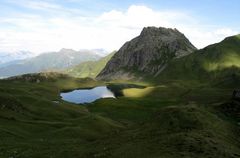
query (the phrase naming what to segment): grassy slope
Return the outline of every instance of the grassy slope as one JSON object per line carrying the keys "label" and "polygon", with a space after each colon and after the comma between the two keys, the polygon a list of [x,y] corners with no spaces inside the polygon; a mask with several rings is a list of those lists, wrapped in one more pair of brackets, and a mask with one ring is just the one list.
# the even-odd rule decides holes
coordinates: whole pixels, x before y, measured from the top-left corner
{"label": "grassy slope", "polygon": [[200,80],[205,82],[207,81],[211,81],[215,84],[217,84],[216,81],[222,84],[228,84],[225,86],[240,86],[239,77],[240,79],[240,46],[239,48],[240,42],[240,35],[229,37],[219,43],[211,45],[192,54],[188,56],[178,59],[173,60],[169,65],[163,72],[159,78],[162,80],[167,80],[171,79],[176,80]]}
{"label": "grassy slope", "polygon": [[95,78],[105,66],[106,64],[111,58],[114,54],[115,52],[112,53],[108,55],[109,56],[104,57],[97,61],[92,61],[84,62],[76,66],[67,69],[63,72],[65,73],[72,76],[81,78],[88,77]]}
{"label": "grassy slope", "polygon": [[[162,157],[232,157],[237,157],[239,153],[238,128],[235,122],[230,120],[213,107],[227,100],[231,95],[231,89],[218,89],[209,87],[207,84],[200,84],[196,82],[187,83],[181,82],[172,82],[167,84],[149,85],[145,83],[146,88],[138,90],[132,88],[124,90],[125,97],[121,97],[117,99],[107,99],[99,100],[87,106],[75,105],[60,100],[59,95],[59,91],[69,89],[83,87],[88,87],[103,84],[90,79],[76,79],[64,76],[44,77],[40,75],[35,78],[41,78],[41,83],[36,83],[34,79],[27,82],[18,78],[18,81],[0,81],[1,108],[0,113],[0,157],[50,157],[63,158],[70,157]],[[51,101],[59,101],[59,103],[55,103]]]}
{"label": "grassy slope", "polygon": [[[121,125],[108,118],[105,118],[97,114],[91,114],[85,106],[78,106],[62,101],[59,96],[59,92],[63,90],[86,86],[90,87],[103,84],[89,79],[76,79],[69,77],[63,77],[53,78],[51,77],[42,79],[40,83],[36,83],[34,80],[26,82],[23,79],[15,81],[1,81],[0,84],[1,89],[0,92],[0,138],[0,157],[69,157],[73,157],[82,155],[86,152],[90,152],[92,150],[86,146],[96,139],[100,139],[105,134],[107,134],[112,131],[120,129]],[[59,103],[52,102],[54,101],[59,101]],[[35,78],[32,75],[31,78]]]}

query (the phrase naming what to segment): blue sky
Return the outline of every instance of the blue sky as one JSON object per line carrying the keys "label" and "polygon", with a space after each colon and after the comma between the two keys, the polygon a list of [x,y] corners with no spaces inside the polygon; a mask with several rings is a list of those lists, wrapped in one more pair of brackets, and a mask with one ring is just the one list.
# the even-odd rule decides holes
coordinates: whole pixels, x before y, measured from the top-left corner
{"label": "blue sky", "polygon": [[119,49],[124,42],[131,39],[139,34],[141,30],[144,26],[161,26],[165,27],[176,28],[185,34],[196,47],[202,48],[208,45],[219,41],[228,36],[240,33],[239,27],[240,23],[239,19],[240,13],[240,2],[237,0],[225,1],[227,0],[201,0],[197,1],[187,0],[177,0],[173,1],[159,0],[144,0],[140,1],[136,0],[97,0],[12,0],[1,0],[0,5],[1,14],[0,15],[0,51],[7,51],[12,52],[22,50],[31,51],[38,54],[38,53],[50,51],[57,51],[63,47],[75,49],[89,49],[102,48],[109,51]]}

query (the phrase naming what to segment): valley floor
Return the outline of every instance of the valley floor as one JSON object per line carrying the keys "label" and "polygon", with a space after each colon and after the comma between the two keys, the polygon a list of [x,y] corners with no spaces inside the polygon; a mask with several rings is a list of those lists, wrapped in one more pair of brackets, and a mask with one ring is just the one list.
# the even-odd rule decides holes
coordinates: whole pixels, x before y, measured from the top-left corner
{"label": "valley floor", "polygon": [[154,158],[158,157],[163,158],[178,158],[183,157],[190,158],[216,158],[236,158],[240,157],[240,137],[239,114],[235,117],[226,110],[225,105],[237,104],[239,103],[231,101],[232,89],[218,87],[214,87],[195,81],[181,82],[183,81],[170,81],[159,84],[135,83],[147,86],[143,89],[138,89],[132,88],[123,90],[124,96],[116,99],[100,99],[93,103],[86,105],[76,105],[62,101],[59,95],[60,91],[85,87],[91,87],[105,84],[89,79],[61,78],[54,80],[48,80],[39,82],[31,81],[14,80],[10,81],[4,80],[0,81],[0,157],[13,158],[72,158],[76,157],[87,158],[133,158]]}

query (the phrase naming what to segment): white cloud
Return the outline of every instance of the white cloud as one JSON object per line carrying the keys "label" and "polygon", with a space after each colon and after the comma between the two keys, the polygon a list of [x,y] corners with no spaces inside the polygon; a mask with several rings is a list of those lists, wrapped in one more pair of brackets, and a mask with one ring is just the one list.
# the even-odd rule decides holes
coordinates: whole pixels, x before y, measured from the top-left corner
{"label": "white cloud", "polygon": [[115,26],[115,27],[134,28],[138,29],[147,26],[157,26],[174,27],[177,23],[178,21],[185,22],[189,22],[187,21],[195,22],[192,18],[185,14],[180,12],[174,11],[155,11],[145,6],[141,6],[131,5],[126,12],[122,12],[114,10],[102,14],[98,19],[100,21],[106,24],[111,24]]}
{"label": "white cloud", "polygon": [[[82,48],[92,49],[95,48],[103,48],[109,50],[114,50],[118,49],[127,41],[138,35],[143,27],[148,26],[158,26],[176,28],[185,34],[196,47],[201,48],[213,43],[218,42],[227,36],[238,33],[236,31],[226,27],[210,27],[203,25],[193,17],[186,13],[177,11],[157,11],[145,6],[140,6],[132,5],[125,11],[113,10],[101,14],[101,15],[93,17],[74,16],[66,14],[62,17],[62,13],[57,14],[47,17],[47,16],[18,14],[12,17],[4,18],[0,18],[0,24],[7,24],[14,27],[0,27],[0,51],[8,51],[27,50],[38,53],[49,51],[56,51],[62,48],[72,48],[78,50]],[[26,5],[29,7],[39,9],[45,8],[46,9],[53,9],[61,11],[61,6],[41,2],[37,3],[31,3]],[[67,9],[63,9],[69,13],[71,10]],[[77,13],[73,10],[72,14]]]}
{"label": "white cloud", "polygon": [[24,3],[20,3],[26,7],[33,9],[38,9],[42,10],[47,9],[61,9],[61,6],[60,6],[56,4],[52,4],[47,2],[41,1],[24,1]]}
{"label": "white cloud", "polygon": [[226,37],[238,34],[238,32],[230,28],[220,27],[206,27],[199,25],[195,25],[197,26],[188,27],[180,26],[179,28],[190,40],[197,48],[202,48],[215,43],[219,42],[225,38]]}
{"label": "white cloud", "polygon": [[[10,0],[6,1],[10,4],[18,5],[17,6],[25,9],[29,9],[36,12],[37,11],[44,14],[47,14],[47,16],[70,16],[71,14],[71,16],[79,14],[83,14],[83,12],[79,9],[77,9],[65,7],[59,4],[55,3],[52,2],[54,1],[44,0]],[[47,18],[49,17],[45,17]]]}
{"label": "white cloud", "polygon": [[220,28],[222,29],[217,29],[215,32],[215,34],[222,36],[229,36],[235,34],[239,33],[236,31],[231,30],[233,29],[227,28]]}

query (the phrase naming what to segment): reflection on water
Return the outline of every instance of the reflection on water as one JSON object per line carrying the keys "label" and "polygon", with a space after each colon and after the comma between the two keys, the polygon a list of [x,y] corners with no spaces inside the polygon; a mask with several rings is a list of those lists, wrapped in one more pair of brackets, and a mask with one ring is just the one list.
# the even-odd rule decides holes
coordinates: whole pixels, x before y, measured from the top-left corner
{"label": "reflection on water", "polygon": [[113,92],[109,90],[106,86],[100,86],[92,89],[84,89],[74,90],[70,92],[65,92],[60,94],[60,95],[64,101],[68,101],[69,102],[78,104],[83,103],[89,103],[93,102],[98,99],[103,98],[115,98],[115,96]]}

